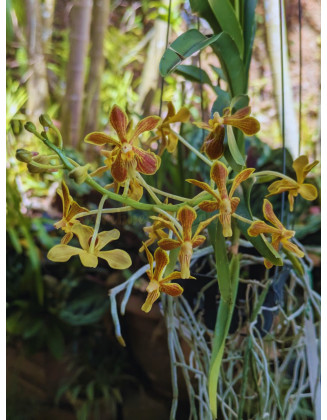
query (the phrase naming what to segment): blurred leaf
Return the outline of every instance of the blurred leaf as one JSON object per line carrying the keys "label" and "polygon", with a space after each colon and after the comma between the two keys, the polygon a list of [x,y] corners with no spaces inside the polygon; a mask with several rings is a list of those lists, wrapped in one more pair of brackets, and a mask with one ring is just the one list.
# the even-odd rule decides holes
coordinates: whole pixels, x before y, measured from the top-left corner
{"label": "blurred leaf", "polygon": [[203,18],[207,20],[213,30],[215,34],[222,32],[222,29],[218,21],[213,13],[208,1],[209,0],[190,0],[190,4],[193,12],[194,13]]}
{"label": "blurred leaf", "polygon": [[160,62],[159,67],[160,74],[164,77],[168,75],[172,71],[186,58],[189,57],[196,52],[200,51],[215,42],[221,35],[214,35],[210,37],[205,36],[195,29],[191,29],[179,36],[176,40],[172,42],[163,55]]}
{"label": "blurred leaf", "polygon": [[57,359],[61,359],[64,353],[65,347],[64,338],[63,334],[57,325],[51,325],[53,326],[48,326],[47,337],[47,344],[49,349],[53,356]]}
{"label": "blurred leaf", "polygon": [[249,102],[249,96],[245,94],[241,94],[232,98],[230,105],[230,106],[232,109],[232,113],[235,113],[236,111],[248,106]]}
{"label": "blurred leaf", "polygon": [[228,107],[230,106],[230,102],[231,98],[229,93],[223,90],[218,86],[214,88],[218,96],[214,103],[213,104],[211,111],[211,116],[213,116],[214,112],[218,112],[221,116],[223,114],[223,110]]}
{"label": "blurred leaf", "polygon": [[209,0],[209,3],[216,18],[223,31],[226,33],[228,33],[235,43],[239,51],[240,57],[243,58],[244,47],[244,43],[242,29],[239,22],[234,10],[233,6],[229,0],[218,0],[220,1],[213,0]]}
{"label": "blurred leaf", "polygon": [[222,69],[212,65],[210,65],[210,66],[213,70],[218,76],[221,79],[227,82],[226,77]]}

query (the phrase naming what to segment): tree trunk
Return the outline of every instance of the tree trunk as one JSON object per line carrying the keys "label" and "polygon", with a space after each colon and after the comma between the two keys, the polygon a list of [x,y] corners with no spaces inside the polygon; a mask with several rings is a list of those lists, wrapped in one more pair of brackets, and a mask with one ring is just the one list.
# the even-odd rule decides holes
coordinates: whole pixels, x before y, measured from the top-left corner
{"label": "tree trunk", "polygon": [[84,92],[85,67],[85,63],[90,34],[90,28],[92,9],[92,0],[76,0],[71,11],[70,49],[67,71],[67,79],[66,92],[62,109],[62,130],[65,142],[75,148],[79,147],[82,122],[82,112]]}
{"label": "tree trunk", "polygon": [[[282,127],[282,86],[284,91],[285,141],[285,145],[294,159],[298,156],[299,138],[298,122],[296,118],[293,99],[292,89],[292,85],[290,77],[288,57],[288,45],[287,41],[285,20],[284,13],[284,6],[283,4],[282,22],[280,22],[280,10],[279,6],[280,2],[276,0],[265,0],[264,2],[268,52],[271,64],[274,88],[274,92],[278,109],[280,127]],[[282,29],[283,37],[282,41],[283,45],[283,72],[282,74],[281,65],[282,56],[281,52],[280,27],[282,23]]]}
{"label": "tree trunk", "polygon": [[99,96],[101,84],[101,77],[103,72],[104,64],[103,44],[108,23],[110,3],[110,0],[95,0],[93,6],[93,12],[91,30],[90,68],[87,82],[84,112],[84,135],[96,130],[98,124]]}
{"label": "tree trunk", "polygon": [[47,105],[48,97],[48,91],[47,70],[46,63],[43,51],[42,36],[42,22],[40,4],[39,0],[26,0],[27,33],[27,48],[29,72],[30,75],[27,82],[27,89],[28,97],[26,114],[27,112],[28,119],[36,121],[40,114],[44,113]]}
{"label": "tree trunk", "polygon": [[[159,62],[165,50],[166,46],[167,22],[157,19],[154,24],[152,37],[148,47],[146,61],[143,70],[140,84],[138,89],[139,99],[136,107],[136,111],[141,114],[145,115],[149,114],[152,101],[156,90],[158,86],[159,76]],[[168,7],[169,1],[167,0],[163,0],[162,3]]]}

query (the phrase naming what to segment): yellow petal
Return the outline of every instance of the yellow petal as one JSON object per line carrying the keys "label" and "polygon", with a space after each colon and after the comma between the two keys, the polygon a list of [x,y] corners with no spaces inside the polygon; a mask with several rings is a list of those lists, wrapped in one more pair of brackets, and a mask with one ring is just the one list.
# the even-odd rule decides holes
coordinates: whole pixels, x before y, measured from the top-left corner
{"label": "yellow petal", "polygon": [[207,238],[203,235],[195,235],[192,240],[192,245],[193,249],[201,245],[202,245],[202,244],[206,239]]}
{"label": "yellow petal", "polygon": [[268,201],[270,200],[264,199],[263,208],[263,213],[266,220],[267,220],[277,228],[281,230],[285,228],[276,216],[273,210],[273,205]]}
{"label": "yellow petal", "polygon": [[304,253],[296,245],[291,242],[287,240],[282,239],[281,241],[282,247],[293,253],[299,257],[302,258],[304,257]]}
{"label": "yellow petal", "polygon": [[169,262],[169,258],[167,252],[160,248],[157,248],[154,254],[154,257],[156,264],[154,271],[154,279],[160,281],[162,277],[163,272],[166,266]]}
{"label": "yellow petal", "polygon": [[234,179],[229,195],[230,199],[232,197],[235,191],[240,184],[249,178],[249,177],[255,170],[255,168],[249,168],[242,170]]}
{"label": "yellow petal", "polygon": [[212,195],[218,200],[220,199],[218,195],[207,183],[203,182],[193,179],[187,179],[186,181],[193,184],[202,189],[205,191],[206,191]]}
{"label": "yellow petal", "polygon": [[169,153],[173,153],[176,149],[178,142],[178,138],[174,133],[170,132],[169,132],[168,136],[168,140],[167,143],[166,148]]}
{"label": "yellow petal", "polygon": [[179,284],[175,283],[171,283],[169,284],[162,284],[160,287],[161,292],[163,292],[171,296],[176,297],[182,294],[184,290]]}
{"label": "yellow petal", "polygon": [[155,301],[159,298],[160,294],[159,290],[152,291],[154,292],[149,293],[144,304],[142,305],[141,310],[147,313],[152,309],[152,306]]}
{"label": "yellow petal", "polygon": [[181,279],[181,273],[176,271],[173,272],[169,275],[161,280],[160,283],[161,284],[169,282],[173,280],[180,279]]}
{"label": "yellow petal", "polygon": [[152,277],[153,271],[153,257],[149,250],[148,249],[147,245],[144,242],[143,244],[144,248],[146,252],[147,257],[149,265],[150,265],[150,277]]}
{"label": "yellow petal", "polygon": [[79,241],[82,248],[82,249],[87,250],[89,249],[89,241],[93,234],[94,229],[90,227],[85,225],[79,224],[75,224],[72,228],[72,232],[77,236]]}
{"label": "yellow petal", "polygon": [[169,238],[165,238],[158,241],[158,246],[164,250],[166,250],[166,251],[178,248],[181,244],[181,241],[175,240]]}
{"label": "yellow petal", "polygon": [[296,173],[298,183],[302,184],[307,175],[319,162],[317,160],[310,164],[309,165],[308,157],[304,155],[300,155],[293,163],[293,167]]}
{"label": "yellow petal", "polygon": [[120,237],[120,233],[119,230],[115,229],[113,229],[109,231],[104,231],[98,234],[97,237],[97,242],[95,247],[97,250],[101,250],[103,248],[109,243],[113,241],[118,239]]}
{"label": "yellow petal", "polygon": [[132,262],[131,259],[129,255],[126,251],[119,249],[113,249],[115,250],[104,251],[100,251],[98,254],[99,258],[105,259],[110,267],[114,269],[126,269],[131,266]]}
{"label": "yellow petal", "polygon": [[212,221],[218,217],[218,214],[215,215],[202,222],[200,222],[195,232],[194,237],[196,236],[209,225]]}
{"label": "yellow petal", "polygon": [[181,122],[186,122],[189,120],[190,116],[190,112],[187,107],[182,107],[176,114],[170,117],[167,121],[170,125],[170,123]]}
{"label": "yellow petal", "polygon": [[219,220],[222,225],[223,231],[223,236],[226,237],[230,237],[232,236],[231,221],[231,214],[229,213],[220,213],[219,216]]}
{"label": "yellow petal", "polygon": [[264,233],[268,233],[272,234],[279,233],[279,230],[271,226],[270,226],[263,221],[254,221],[250,226],[247,231],[248,235],[252,237],[258,236],[260,234]]}
{"label": "yellow petal", "polygon": [[317,188],[313,185],[309,184],[302,184],[299,189],[298,191],[301,196],[305,199],[311,201],[315,200],[317,198],[318,194]]}
{"label": "yellow petal", "polygon": [[57,262],[64,262],[68,261],[71,257],[75,255],[79,255],[82,251],[81,249],[64,244],[59,244],[50,249],[47,255],[47,258],[52,261]]}
{"label": "yellow petal", "polygon": [[193,249],[191,241],[187,241],[182,244],[180,252],[178,257],[181,267],[181,277],[182,279],[186,279],[190,277],[190,264],[193,253]]}
{"label": "yellow petal", "polygon": [[86,251],[82,250],[81,251],[79,254],[80,259],[83,266],[93,268],[97,267],[98,263],[98,259],[97,256]]}

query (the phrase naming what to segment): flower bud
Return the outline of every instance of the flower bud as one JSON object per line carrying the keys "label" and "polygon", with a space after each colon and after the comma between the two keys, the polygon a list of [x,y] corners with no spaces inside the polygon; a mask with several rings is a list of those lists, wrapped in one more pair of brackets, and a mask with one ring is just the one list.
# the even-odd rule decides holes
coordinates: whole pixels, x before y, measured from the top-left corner
{"label": "flower bud", "polygon": [[53,124],[51,118],[46,114],[42,114],[39,118],[39,120],[42,126],[45,127],[51,127]]}
{"label": "flower bud", "polygon": [[29,121],[30,122],[27,122],[24,126],[24,128],[28,131],[32,133],[36,133],[37,131],[36,132],[36,127],[33,123]]}
{"label": "flower bud", "polygon": [[16,152],[16,159],[22,162],[29,163],[33,158],[34,157],[38,155],[38,153],[36,152],[31,152],[25,149],[17,149]]}
{"label": "flower bud", "polygon": [[89,164],[87,164],[83,166],[79,166],[74,169],[68,174],[70,178],[74,179],[74,180],[77,184],[81,184],[84,182],[88,175],[88,170],[91,165]]}

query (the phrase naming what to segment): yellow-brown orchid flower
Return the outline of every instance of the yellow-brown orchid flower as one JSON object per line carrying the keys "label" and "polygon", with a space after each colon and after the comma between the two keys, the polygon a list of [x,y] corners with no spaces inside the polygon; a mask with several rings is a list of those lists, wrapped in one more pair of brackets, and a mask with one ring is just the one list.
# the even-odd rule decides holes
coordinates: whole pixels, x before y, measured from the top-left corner
{"label": "yellow-brown orchid flower", "polygon": [[179,255],[178,257],[181,267],[181,275],[183,279],[190,278],[190,263],[193,253],[193,249],[199,246],[204,242],[206,238],[204,235],[200,235],[200,232],[208,226],[212,220],[218,216],[216,215],[202,222],[200,222],[194,234],[192,236],[192,227],[193,223],[197,217],[196,211],[192,208],[186,205],[178,210],[177,215],[177,219],[181,226],[182,230],[180,233],[172,222],[159,217],[152,217],[156,220],[161,221],[162,225],[171,230],[176,235],[177,239],[164,238],[158,241],[159,247],[165,250],[171,250],[180,247]]}
{"label": "yellow-brown orchid flower", "polygon": [[153,224],[150,226],[145,226],[143,229],[144,231],[149,237],[143,244],[141,248],[140,247],[139,252],[143,252],[145,249],[145,247],[148,247],[157,241],[168,237],[168,234],[163,230],[163,226],[160,220],[155,220]]}
{"label": "yellow-brown orchid flower", "polygon": [[64,237],[60,240],[62,244],[68,244],[71,239],[72,239],[73,235],[72,229],[74,225],[79,224],[79,220],[74,219],[74,215],[75,216],[80,213],[89,211],[88,209],[80,206],[73,199],[70,195],[68,188],[64,180],[62,180],[61,189],[57,188],[57,192],[61,198],[62,202],[63,210],[63,216],[61,220],[54,224],[55,228],[57,229],[61,228],[65,233]]}
{"label": "yellow-brown orchid flower", "polygon": [[161,149],[160,154],[164,151],[165,147],[169,153],[173,153],[177,147],[178,139],[177,135],[173,131],[169,125],[178,122],[187,122],[190,117],[190,112],[187,107],[183,107],[176,113],[173,103],[169,101],[167,105],[168,109],[167,115],[160,125],[156,128],[156,136],[150,139],[151,142],[161,139],[162,141]]}
{"label": "yellow-brown orchid flower", "polygon": [[[137,123],[135,129],[131,130],[126,113],[118,106],[114,105],[110,113],[110,122],[117,134],[118,140],[104,133],[98,132],[92,132],[85,137],[85,142],[100,146],[107,144],[113,145],[114,149],[110,152],[110,157],[106,156],[109,160],[107,168],[111,168],[111,173],[115,181],[122,183],[128,178],[135,178],[136,171],[148,175],[154,174],[160,166],[160,158],[152,152],[145,151],[139,147],[135,145],[140,135],[145,132],[155,129],[160,121],[160,117],[156,116],[150,116],[143,119]],[[105,168],[101,167],[96,175],[99,175]]]}
{"label": "yellow-brown orchid flower", "polygon": [[[254,221],[251,225],[248,230],[248,235],[254,237],[260,234],[267,233],[272,235],[272,239],[271,244],[278,253],[280,245],[285,249],[293,253],[301,258],[305,255],[297,246],[289,241],[295,235],[295,231],[291,230],[287,230],[279,220],[274,213],[272,204],[265,198],[263,205],[263,213],[266,220],[270,222],[273,226],[268,225],[263,221]],[[273,265],[269,260],[265,259],[264,262],[266,268],[271,268]]]}
{"label": "yellow-brown orchid flower", "polygon": [[240,197],[233,197],[235,191],[239,185],[247,179],[254,172],[255,168],[249,168],[242,170],[234,179],[229,194],[228,194],[226,185],[228,174],[228,168],[221,162],[217,161],[211,166],[210,177],[217,185],[218,193],[214,190],[206,183],[192,179],[186,180],[189,182],[197,186],[211,194],[214,198],[214,200],[205,200],[200,203],[199,206],[203,211],[210,212],[219,210],[219,220],[223,228],[223,234],[226,238],[232,236],[231,219],[232,214],[235,212],[240,201]]}
{"label": "yellow-brown orchid flower", "polygon": [[223,145],[225,134],[225,129],[224,125],[230,125],[239,129],[245,134],[250,136],[256,134],[260,129],[260,123],[253,117],[249,116],[251,112],[251,107],[247,106],[237,111],[232,115],[230,106],[224,110],[223,116],[220,116],[218,112],[213,113],[213,118],[208,121],[208,123],[198,122],[193,123],[200,128],[207,130],[209,133],[205,139],[203,144],[202,149],[212,161],[219,158],[223,155]]}
{"label": "yellow-brown orchid flower", "polygon": [[[130,179],[129,182],[127,196],[132,199],[136,201],[138,201],[142,198],[143,194],[143,188],[141,184],[136,180],[138,179]],[[112,183],[105,186],[105,188],[109,189],[113,189],[115,193],[119,193],[120,188],[124,188],[125,184],[125,183],[129,181],[127,180],[123,183],[118,183],[115,181]]]}
{"label": "yellow-brown orchid flower", "polygon": [[293,181],[284,179],[273,182],[268,188],[269,193],[268,197],[284,192],[288,192],[288,198],[290,206],[290,210],[292,213],[294,206],[294,198],[299,194],[305,199],[311,201],[315,200],[318,196],[318,192],[315,186],[311,184],[304,183],[307,174],[320,162],[316,160],[309,165],[308,156],[302,155],[297,158],[293,163],[293,167],[295,171],[296,175],[297,181],[293,180]]}
{"label": "yellow-brown orchid flower", "polygon": [[[169,262],[169,258],[167,253],[163,250],[159,248],[157,248],[154,254],[154,260],[152,255],[149,251],[146,245],[144,244],[145,249],[150,267],[147,272],[150,282],[146,289],[148,295],[145,302],[141,308],[144,312],[149,312],[151,309],[153,304],[159,297],[161,292],[162,292],[174,297],[181,295],[183,292],[183,288],[177,283],[171,283],[172,280],[181,279],[181,273],[174,271],[170,275],[163,277],[164,270]],[[157,263],[153,269],[153,262]]]}
{"label": "yellow-brown orchid flower", "polygon": [[92,237],[94,232],[94,228],[80,224],[72,226],[72,232],[77,236],[81,246],[81,248],[75,247],[65,244],[56,245],[50,249],[47,256],[49,260],[56,262],[65,262],[75,255],[79,255],[82,264],[86,267],[97,267],[99,258],[105,259],[110,267],[116,269],[125,269],[131,266],[131,258],[125,250],[118,249],[103,251],[102,250],[107,244],[119,238],[120,232],[116,229],[100,232],[97,236],[94,246],[92,248]]}

